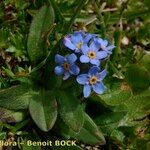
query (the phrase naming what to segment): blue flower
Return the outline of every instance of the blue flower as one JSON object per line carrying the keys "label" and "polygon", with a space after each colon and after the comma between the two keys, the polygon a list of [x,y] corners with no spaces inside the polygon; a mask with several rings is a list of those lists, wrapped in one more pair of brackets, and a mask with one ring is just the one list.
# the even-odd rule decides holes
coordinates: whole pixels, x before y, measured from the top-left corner
{"label": "blue flower", "polygon": [[55,62],[59,64],[59,66],[56,66],[55,69],[54,73],[58,75],[62,75],[64,74],[63,80],[65,80],[69,78],[71,74],[72,75],[78,75],[80,70],[79,68],[75,63],[75,62],[77,59],[77,58],[75,54],[71,54],[66,57],[64,57],[58,54],[56,54],[55,58]]}
{"label": "blue flower", "polygon": [[98,35],[96,34],[90,33],[86,33],[84,39],[85,42],[83,43],[87,43],[92,41],[93,39],[98,38]]}
{"label": "blue flower", "polygon": [[93,36],[95,37],[97,37],[93,35],[95,34],[87,34],[83,31],[78,31],[74,32],[74,33],[67,36],[63,39],[63,42],[64,46],[65,46],[71,50],[75,51],[77,53],[81,52],[81,49],[82,45],[88,43]]}
{"label": "blue flower", "polygon": [[87,98],[90,94],[92,89],[98,94],[102,94],[104,92],[105,88],[105,87],[102,81],[105,78],[106,74],[106,70],[104,70],[99,73],[99,69],[100,70],[97,66],[93,66],[89,71],[88,74],[82,74],[78,76],[77,77],[77,82],[80,84],[84,85],[83,92],[85,98]]}
{"label": "blue flower", "polygon": [[95,43],[94,41],[92,42],[91,43],[89,47],[87,44],[84,44],[82,47],[82,51],[83,55],[81,55],[80,60],[82,63],[88,63],[90,62],[91,64],[99,66],[100,64],[100,60],[106,58],[108,56],[106,52],[104,51],[99,51],[99,49]]}
{"label": "blue flower", "polygon": [[109,55],[112,54],[112,49],[116,48],[115,47],[114,45],[108,45],[108,41],[106,40],[104,40],[100,38],[95,37],[94,39],[95,43],[96,46],[99,50],[104,51]]}

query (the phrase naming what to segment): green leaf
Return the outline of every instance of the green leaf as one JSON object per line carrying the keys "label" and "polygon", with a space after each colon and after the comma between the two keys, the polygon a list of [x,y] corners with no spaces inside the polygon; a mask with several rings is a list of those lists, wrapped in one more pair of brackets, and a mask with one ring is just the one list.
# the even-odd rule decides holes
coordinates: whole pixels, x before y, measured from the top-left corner
{"label": "green leaf", "polygon": [[42,90],[37,93],[37,94],[33,96],[30,102],[29,107],[30,113],[32,118],[40,129],[43,131],[47,132],[48,131],[52,128],[56,120],[57,116],[57,103],[54,96],[53,97],[53,93],[50,91],[46,91]]}
{"label": "green leaf", "polygon": [[116,29],[116,31],[114,33],[115,45],[116,47],[113,51],[113,55],[112,53],[111,59],[113,63],[118,60],[119,53],[120,55],[121,53],[121,47],[120,49],[122,35],[122,31],[120,29]]}
{"label": "green leaf", "polygon": [[33,134],[28,134],[22,142],[25,144],[21,144],[21,150],[41,150],[41,147],[39,146],[31,146],[27,145],[28,143],[27,144],[28,140],[29,140],[33,142],[36,141],[36,142],[40,142],[41,141],[39,137],[37,136],[39,135]]}
{"label": "green leaf", "polygon": [[[106,113],[103,113],[94,117],[94,122],[100,127],[103,132],[105,136],[110,137],[116,140],[116,139],[122,142],[124,136],[121,136],[124,134],[117,129],[121,126],[122,126],[122,121],[125,116],[126,115],[128,111],[126,106],[124,104],[120,104],[116,106],[117,105],[113,106],[109,106],[104,103],[104,101],[103,101],[97,96],[91,96],[92,100],[103,103],[103,104],[105,107],[110,109],[110,110],[106,112],[104,109],[104,112]],[[117,96],[118,96],[117,94],[116,97],[114,97],[115,100]],[[119,99],[121,98],[120,96]],[[125,96],[126,98],[126,95]]]}
{"label": "green leaf", "polygon": [[105,144],[105,139],[102,133],[98,127],[93,121],[86,113],[85,115],[85,119],[83,128],[81,128],[80,132],[78,134],[74,135],[77,139],[88,144],[98,144],[102,145]]}
{"label": "green leaf", "polygon": [[[150,86],[150,75],[148,71],[142,66],[137,65],[133,64],[135,65],[130,65],[127,69],[126,74],[125,74],[127,82],[130,86],[134,92],[140,92],[146,89]],[[146,82],[145,80],[146,78]]]}
{"label": "green leaf", "polygon": [[27,44],[27,48],[30,60],[33,62],[36,62],[44,56],[46,55],[45,44],[46,40],[44,38],[44,34],[53,26],[54,22],[54,13],[53,9],[50,4],[49,6],[43,6],[35,16],[31,25],[29,35]]}
{"label": "green leaf", "polygon": [[110,68],[114,73],[116,77],[120,79],[124,79],[124,75],[115,67],[111,61],[108,61],[110,66]]}
{"label": "green leaf", "polygon": [[79,101],[73,94],[63,91],[59,91],[57,94],[57,99],[59,106],[60,114],[63,120],[70,128],[76,132],[79,132],[83,125],[84,121],[83,111],[81,105],[80,107]]}
{"label": "green leaf", "polygon": [[60,9],[60,6],[59,8],[55,0],[48,0],[49,4],[53,6],[56,16],[59,20],[61,23],[62,24],[64,20],[64,18]]}
{"label": "green leaf", "polygon": [[14,74],[11,70],[3,67],[2,68],[7,75],[8,77],[13,78],[14,78],[15,75]]}
{"label": "green leaf", "polygon": [[93,145],[98,144],[102,145],[105,144],[105,139],[101,131],[98,127],[89,116],[85,113],[84,114],[84,124],[83,126],[78,133],[75,132],[68,126],[61,119],[57,120],[56,129],[56,131],[60,131],[57,133],[60,134],[64,136],[64,137],[68,139],[71,138],[75,139],[79,141],[84,142],[84,143]]}
{"label": "green leaf", "polygon": [[[130,91],[125,91],[118,89],[115,90],[112,90],[107,93],[100,96],[103,101],[108,105],[112,106],[116,106],[125,105],[127,108],[127,115],[125,115],[122,119],[120,123],[120,126],[132,126],[138,124],[138,121],[135,120],[142,118],[146,116],[149,110],[150,104],[150,100],[149,102],[150,96],[150,91],[148,90],[141,93],[137,95],[133,95]],[[120,108],[120,112],[121,110],[123,108]]]}
{"label": "green leaf", "polygon": [[121,112],[113,112],[107,113],[103,115],[96,117],[94,120],[98,126],[102,129],[103,133],[104,133],[108,136],[110,136],[110,134],[111,134],[113,130],[117,129],[121,124],[121,120],[123,119],[126,114],[127,113],[123,111]]}
{"label": "green leaf", "polygon": [[[3,140],[6,139],[7,136],[7,133],[6,132],[0,132],[0,140]],[[1,148],[1,147],[0,148]],[[2,150],[2,149],[1,149]]]}
{"label": "green leaf", "polygon": [[116,140],[117,140],[121,142],[123,142],[125,138],[125,136],[121,131],[117,130],[113,130],[110,136]]}
{"label": "green leaf", "polygon": [[126,101],[131,97],[132,93],[130,91],[126,91],[119,89],[115,87],[113,87],[117,89],[113,89],[102,95],[100,95],[100,98],[108,105],[114,106],[118,105],[117,106],[121,104],[124,104],[125,100]]}
{"label": "green leaf", "polygon": [[32,95],[30,91],[29,92],[29,87],[21,85],[16,85],[18,86],[14,86],[10,88],[6,89],[0,91],[0,107],[3,107],[9,109],[16,109],[14,110],[20,109],[24,109],[28,108],[29,102],[30,99]]}
{"label": "green leaf", "polygon": [[22,121],[24,117],[24,113],[20,111],[16,112],[17,111],[8,110],[4,108],[0,108],[0,122],[7,123],[14,123]]}
{"label": "green leaf", "polygon": [[145,68],[150,72],[150,54],[145,54],[142,59],[142,63],[143,63]]}

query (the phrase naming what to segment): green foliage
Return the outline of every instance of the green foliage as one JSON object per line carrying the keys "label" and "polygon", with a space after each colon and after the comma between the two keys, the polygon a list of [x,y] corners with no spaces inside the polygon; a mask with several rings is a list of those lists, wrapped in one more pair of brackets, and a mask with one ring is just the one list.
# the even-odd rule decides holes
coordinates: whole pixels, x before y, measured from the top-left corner
{"label": "green foliage", "polygon": [[85,120],[84,125],[83,127],[77,135],[74,135],[76,138],[86,143],[94,145],[94,144],[98,144],[103,145],[105,144],[105,139],[101,131],[100,130],[90,117],[86,114],[85,115]]}
{"label": "green foliage", "polygon": [[19,111],[17,112],[18,111],[8,110],[6,109],[1,107],[0,110],[0,122],[9,123],[13,123],[22,121],[24,118],[24,113],[20,111],[19,113]]}
{"label": "green foliage", "polygon": [[57,122],[56,125],[57,125],[56,129],[57,133],[60,129],[60,133],[59,134],[61,133],[64,137],[68,139],[69,137],[74,138],[83,142],[87,144],[89,144],[93,145],[98,144],[102,145],[105,144],[105,139],[101,131],[98,127],[89,116],[85,113],[84,114],[84,123],[82,127],[79,132],[76,132],[72,130],[73,129],[62,121],[64,120],[60,120],[60,122]]}
{"label": "green foliage", "polygon": [[51,5],[47,6],[43,6],[35,16],[31,24],[28,40],[27,46],[29,57],[31,61],[32,62],[36,62],[42,58],[42,57],[46,56],[47,52],[45,46],[47,37],[46,39],[47,34],[53,25],[54,23],[54,14],[53,9]]}
{"label": "green foliage", "polygon": [[25,144],[22,145],[22,150],[41,150],[41,147],[39,146],[28,146],[27,143],[28,140],[35,141],[40,141],[39,137],[38,136],[33,134],[30,134],[26,136],[24,142]]}
{"label": "green foliage", "polygon": [[[150,140],[150,131],[149,127],[150,117],[150,56],[149,52],[150,38],[150,0],[144,0],[126,1],[112,0],[102,1],[96,0],[92,1],[88,0],[72,0],[68,1],[52,0],[36,0],[31,1],[23,0],[8,0],[0,2],[0,139],[5,140],[9,139],[8,133],[12,134],[15,141],[22,140],[26,143],[27,140],[38,141],[45,141],[49,140],[54,141],[57,139],[64,140],[73,139],[77,140],[77,145],[69,147],[67,146],[40,147],[28,146],[24,144],[17,147],[22,150],[51,149],[55,150],[66,149],[80,150],[80,143],[84,143],[88,145],[100,144],[101,149],[113,149],[146,150],[150,149],[149,138]],[[100,95],[96,95],[92,94],[89,98],[84,100],[81,94],[81,88],[71,79],[63,82],[61,77],[57,77],[54,73],[54,55],[57,53],[63,53],[62,38],[67,34],[76,30],[84,30],[88,32],[95,33],[107,39],[116,46],[108,62],[101,65],[107,68],[108,72],[105,82],[107,88],[104,94]],[[11,149],[17,149],[16,147]]]}
{"label": "green foliage", "polygon": [[57,116],[57,103],[55,99],[55,97],[54,97],[52,92],[48,91],[47,91],[42,90],[37,93],[38,94],[33,95],[33,96],[30,101],[29,108],[31,116],[39,128],[43,131],[45,131],[45,132],[50,130],[53,126],[56,120]]}
{"label": "green foliage", "polygon": [[[96,118],[95,120],[97,124],[101,127],[105,134],[113,139],[118,141],[119,142],[125,147],[125,145],[124,145],[127,138],[126,132],[123,129],[122,131],[122,127],[126,128],[129,127],[134,127],[132,128],[136,131],[129,132],[129,135],[131,139],[133,133],[134,137],[134,138],[129,140],[138,140],[137,135],[134,133],[131,132],[138,132],[137,129],[138,128],[143,128],[143,125],[147,125],[148,124],[148,120],[147,115],[149,112],[150,103],[149,102],[150,97],[149,90],[145,91],[140,94],[136,95],[133,95],[130,91],[126,91],[119,89],[112,89],[112,90],[105,94],[101,96],[102,101],[106,102],[104,103],[108,105],[114,111]],[[133,143],[135,147],[137,146],[136,144],[138,143]],[[116,108],[117,106],[117,110]]]}
{"label": "green foliage", "polygon": [[[127,82],[130,86],[134,92],[141,92],[143,90],[147,89],[150,85],[150,73],[146,70],[144,66],[143,67],[138,65],[134,65],[136,64],[132,65],[128,67],[125,75],[126,77]],[[146,83],[145,81],[146,78]]]}
{"label": "green foliage", "polygon": [[145,54],[142,59],[142,62],[147,70],[150,72],[150,61],[149,57],[150,59],[150,54]]}
{"label": "green foliage", "polygon": [[64,92],[60,91],[62,92],[57,92],[57,97],[58,103],[60,114],[63,120],[70,128],[76,132],[79,132],[81,129],[83,125],[84,121],[83,111],[81,106],[79,104],[78,98],[77,100],[73,95],[68,93],[69,92]]}
{"label": "green foliage", "polygon": [[30,99],[32,95],[28,89],[28,87],[19,85],[6,89],[0,91],[0,106],[5,108],[12,109],[17,109],[15,110],[23,109],[27,109],[29,104],[29,99]]}
{"label": "green foliage", "polygon": [[111,91],[111,94],[106,94],[100,97],[104,100],[104,102],[109,105],[116,106],[121,105],[125,105],[127,108],[127,115],[124,116],[123,122],[122,122],[124,126],[128,125],[126,126],[137,124],[136,120],[141,118],[145,116],[148,112],[148,107],[150,106],[150,102],[148,100],[150,97],[149,91],[146,91],[142,93],[137,95],[133,95],[133,94],[127,91],[117,90],[113,91]]}

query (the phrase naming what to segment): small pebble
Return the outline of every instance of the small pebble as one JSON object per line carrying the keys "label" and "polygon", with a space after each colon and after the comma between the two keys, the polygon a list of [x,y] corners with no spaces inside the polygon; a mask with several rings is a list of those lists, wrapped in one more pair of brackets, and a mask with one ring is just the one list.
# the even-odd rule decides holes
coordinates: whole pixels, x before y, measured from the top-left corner
{"label": "small pebble", "polygon": [[121,41],[122,44],[124,45],[128,45],[129,43],[129,39],[127,37],[123,37]]}
{"label": "small pebble", "polygon": [[99,150],[99,148],[95,147],[93,147],[93,150]]}
{"label": "small pebble", "polygon": [[82,145],[80,146],[84,148],[86,146],[84,144],[80,144]]}
{"label": "small pebble", "polygon": [[100,145],[95,145],[96,148],[100,147],[98,146]]}
{"label": "small pebble", "polygon": [[91,146],[86,146],[86,148],[87,150],[91,150]]}

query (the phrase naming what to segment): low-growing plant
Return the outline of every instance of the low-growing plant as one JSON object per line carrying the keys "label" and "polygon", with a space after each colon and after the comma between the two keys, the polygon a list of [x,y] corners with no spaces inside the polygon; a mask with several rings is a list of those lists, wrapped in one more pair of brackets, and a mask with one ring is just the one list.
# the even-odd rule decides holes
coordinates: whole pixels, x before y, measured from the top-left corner
{"label": "low-growing plant", "polygon": [[[7,149],[35,150],[46,149],[71,149],[75,150],[82,149],[87,149],[89,145],[98,149],[110,149],[114,150],[118,149],[145,150],[150,148],[149,138],[150,139],[149,127],[150,123],[150,76],[149,31],[150,21],[149,23],[150,4],[149,0],[128,0],[124,1],[114,0],[89,0],[65,1],[54,0],[32,1],[9,0],[0,2],[0,89],[0,148]],[[27,140],[42,142],[49,140],[53,144],[48,146],[36,145],[28,146]],[[54,142],[63,140],[76,140],[76,144],[71,146],[59,146]],[[5,143],[15,142],[17,141],[17,145],[5,145]]]}

